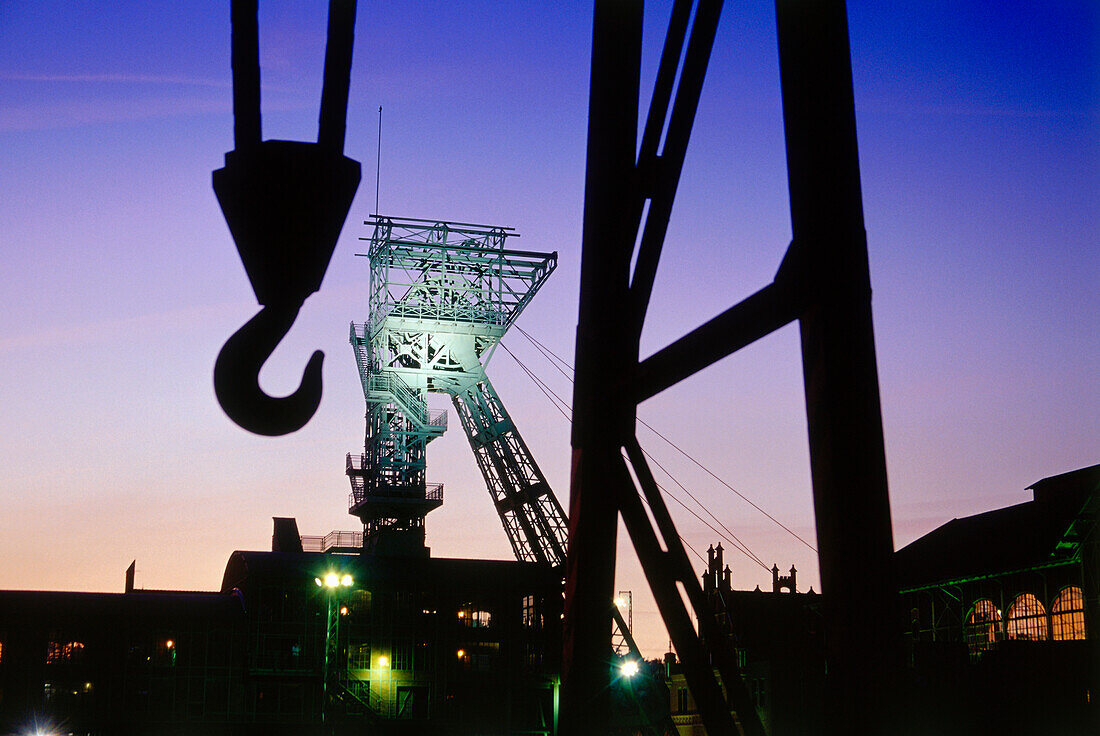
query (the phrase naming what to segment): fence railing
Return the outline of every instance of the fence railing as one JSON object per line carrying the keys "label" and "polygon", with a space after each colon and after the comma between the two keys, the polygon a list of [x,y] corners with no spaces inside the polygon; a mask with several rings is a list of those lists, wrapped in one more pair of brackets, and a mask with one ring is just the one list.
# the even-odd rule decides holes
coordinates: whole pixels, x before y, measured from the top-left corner
{"label": "fence railing", "polygon": [[363,544],[363,533],[355,531],[344,531],[334,530],[328,534],[321,536],[300,535],[303,552],[326,552],[335,548],[361,548]]}

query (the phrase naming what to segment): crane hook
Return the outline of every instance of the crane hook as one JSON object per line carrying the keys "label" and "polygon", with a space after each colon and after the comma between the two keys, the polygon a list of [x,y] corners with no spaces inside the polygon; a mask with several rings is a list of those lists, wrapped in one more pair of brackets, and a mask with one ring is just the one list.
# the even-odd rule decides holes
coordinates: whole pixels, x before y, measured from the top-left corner
{"label": "crane hook", "polygon": [[256,297],[264,308],[228,339],[217,358],[214,370],[214,388],[218,401],[232,421],[254,433],[272,436],[288,434],[303,427],[315,413],[321,400],[323,352],[315,351],[308,362],[299,388],[287,397],[270,397],[259,388],[259,371],[294,322],[306,298],[319,289],[362,176],[359,163],[343,155],[356,4],[356,0],[331,0],[317,143],[262,139],[257,13],[257,0],[234,0],[231,4],[234,132],[235,149],[225,155],[225,167],[212,172],[213,187]]}
{"label": "crane hook", "polygon": [[322,393],[322,373],[323,351],[315,351],[308,361],[299,387],[286,397],[270,397],[259,386],[259,371],[293,324],[302,305],[266,305],[226,341],[216,360],[214,368],[214,387],[218,400],[226,414],[240,426],[257,434],[277,437],[298,430],[310,420],[318,408]]}

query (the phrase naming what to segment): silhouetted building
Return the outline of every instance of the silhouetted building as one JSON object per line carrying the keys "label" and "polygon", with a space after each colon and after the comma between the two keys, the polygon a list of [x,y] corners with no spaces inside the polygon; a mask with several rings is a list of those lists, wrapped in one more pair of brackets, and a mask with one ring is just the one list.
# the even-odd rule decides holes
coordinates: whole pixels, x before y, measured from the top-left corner
{"label": "silhouetted building", "polygon": [[131,569],[125,594],[0,591],[0,732],[21,733],[34,726],[56,733],[118,734],[361,733],[368,725],[372,733],[549,734],[553,730],[560,642],[561,578],[545,566],[520,562],[358,555],[361,533],[339,532],[324,538],[298,537],[293,519],[277,520],[272,552],[233,552],[218,593],[134,590]]}
{"label": "silhouetted building", "polygon": [[130,590],[116,594],[99,593],[0,591],[0,733],[94,733],[99,734],[184,733],[184,724],[201,724],[210,733],[231,733],[230,721],[246,712],[245,662],[241,646],[246,625],[244,608],[238,596],[211,593]]}
{"label": "silhouetted building", "polygon": [[[1032,501],[948,522],[895,553],[898,586],[898,622],[906,643],[906,666],[899,678],[899,734],[1100,734],[1100,635],[1100,536],[1096,532],[1100,497],[1100,464],[1044,479],[1032,484]],[[702,582],[709,609],[730,637],[747,686],[770,735],[816,733],[823,713],[826,663],[820,612],[823,595],[797,593],[797,572],[793,566],[785,576],[773,565],[771,592],[733,590],[720,545],[710,549]],[[672,655],[666,660],[672,717],[681,736],[703,734],[693,699]]]}
{"label": "silhouetted building", "polygon": [[1097,678],[1100,644],[1095,627],[1100,623],[1100,541],[1095,529],[1100,503],[1100,464],[1037,481],[1028,488],[1035,494],[1031,501],[948,522],[895,553],[901,596],[901,622],[908,644],[908,669],[904,685],[914,725],[936,733],[1100,733]]}
{"label": "silhouetted building", "polygon": [[[797,572],[792,565],[788,575],[780,576],[778,566],[772,568],[772,588],[771,592],[732,590],[732,570],[723,562],[724,550],[720,544],[708,550],[708,567],[702,576],[702,586],[709,610],[726,634],[734,648],[740,670],[762,721],[771,736],[813,733],[821,716],[825,672],[819,595],[810,590],[806,593],[797,593]],[[673,655],[665,655],[672,719],[680,736],[704,736],[703,725],[684,677]]]}

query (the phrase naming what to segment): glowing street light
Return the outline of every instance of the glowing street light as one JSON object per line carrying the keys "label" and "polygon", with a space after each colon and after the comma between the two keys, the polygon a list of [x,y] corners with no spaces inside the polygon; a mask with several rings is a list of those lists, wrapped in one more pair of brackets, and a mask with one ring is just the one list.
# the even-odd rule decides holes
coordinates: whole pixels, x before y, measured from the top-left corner
{"label": "glowing street light", "polygon": [[314,577],[316,587],[326,589],[327,607],[325,649],[323,664],[322,702],[321,713],[322,723],[326,722],[330,699],[329,682],[336,673],[335,664],[339,647],[339,618],[350,613],[347,605],[339,605],[339,589],[343,587],[347,588],[353,586],[353,577],[349,574],[339,574],[333,570],[320,577]]}
{"label": "glowing street light", "polygon": [[624,677],[631,678],[639,672],[640,668],[639,663],[633,659],[629,659],[620,664],[620,672]]}
{"label": "glowing street light", "polygon": [[388,667],[388,658],[384,655],[380,655],[378,658],[378,664],[380,668],[384,668]]}
{"label": "glowing street light", "polygon": [[617,607],[622,608],[626,603],[626,599],[621,596],[614,598],[614,603]]}

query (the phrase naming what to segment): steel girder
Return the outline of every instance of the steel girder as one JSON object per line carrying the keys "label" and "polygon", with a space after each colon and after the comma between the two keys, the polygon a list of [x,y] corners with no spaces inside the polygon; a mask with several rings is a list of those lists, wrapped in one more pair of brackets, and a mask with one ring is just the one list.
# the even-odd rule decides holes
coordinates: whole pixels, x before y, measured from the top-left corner
{"label": "steel girder", "polygon": [[457,412],[517,558],[523,561],[545,562],[554,567],[563,565],[566,557],[567,525],[564,512],[546,480],[487,377],[451,397]]}
{"label": "steel girder", "polygon": [[[681,659],[688,682],[709,733],[733,733],[732,706],[745,733],[763,732],[722,636],[701,607],[699,586],[633,432],[639,402],[794,320],[800,320],[814,502],[824,601],[828,664],[826,733],[893,734],[893,683],[900,652],[893,614],[892,538],[870,303],[870,285],[860,189],[846,17],[843,0],[777,0],[777,21],[793,240],[773,283],[641,363],[639,341],[720,12],[721,0],[675,1],[640,146],[637,141],[642,39],[642,3],[600,0],[595,4],[580,300],[577,335],[570,529],[563,632],[562,732],[568,736],[605,733],[608,728],[607,670],[602,661],[612,634],[606,602],[613,593],[617,520],[622,516]],[[679,589],[691,601],[701,632],[695,633]],[[729,700],[723,697],[712,667],[720,669]],[[648,501],[652,522],[640,502]]]}

